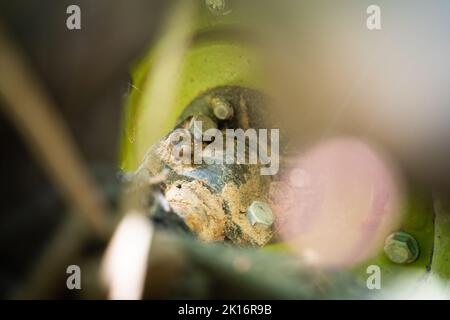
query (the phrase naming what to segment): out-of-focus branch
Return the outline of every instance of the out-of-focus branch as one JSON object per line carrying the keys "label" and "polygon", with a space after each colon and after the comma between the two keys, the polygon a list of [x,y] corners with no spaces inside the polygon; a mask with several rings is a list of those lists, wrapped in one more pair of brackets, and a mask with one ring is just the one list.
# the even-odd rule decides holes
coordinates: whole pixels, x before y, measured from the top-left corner
{"label": "out-of-focus branch", "polygon": [[79,212],[98,235],[103,236],[108,235],[107,207],[100,192],[95,186],[68,131],[51,100],[46,94],[40,82],[29,69],[21,52],[7,35],[4,29],[0,23],[0,95],[4,100],[5,112],[22,135],[24,140],[46,171],[49,177],[58,188],[71,206],[75,208],[74,212]]}

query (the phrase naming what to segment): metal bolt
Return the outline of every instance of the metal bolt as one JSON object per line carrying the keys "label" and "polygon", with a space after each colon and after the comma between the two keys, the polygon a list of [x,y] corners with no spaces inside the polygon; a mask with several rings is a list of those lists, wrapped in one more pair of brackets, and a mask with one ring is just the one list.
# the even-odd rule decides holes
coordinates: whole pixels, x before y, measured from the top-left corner
{"label": "metal bolt", "polygon": [[225,15],[230,13],[231,11],[229,8],[229,7],[226,0],[207,0],[205,1],[208,8],[214,15]]}
{"label": "metal bolt", "polygon": [[417,242],[414,237],[407,233],[403,232],[396,232],[387,237],[385,243],[384,250],[389,259],[393,262],[397,264],[408,264],[416,261],[419,255],[419,247]]}
{"label": "metal bolt", "polygon": [[189,125],[189,129],[192,134],[197,141],[201,141],[203,136],[204,132],[210,129],[217,129],[217,124],[212,119],[207,116],[203,115],[199,115],[192,117],[191,121]]}
{"label": "metal bolt", "polygon": [[251,225],[253,226],[257,224],[263,226],[267,228],[273,225],[274,221],[274,216],[272,211],[270,207],[267,203],[259,201],[254,201],[247,210],[247,216]]}
{"label": "metal bolt", "polygon": [[227,120],[233,117],[234,113],[234,110],[230,103],[224,99],[219,97],[217,97],[212,99],[212,104],[214,115],[220,120]]}

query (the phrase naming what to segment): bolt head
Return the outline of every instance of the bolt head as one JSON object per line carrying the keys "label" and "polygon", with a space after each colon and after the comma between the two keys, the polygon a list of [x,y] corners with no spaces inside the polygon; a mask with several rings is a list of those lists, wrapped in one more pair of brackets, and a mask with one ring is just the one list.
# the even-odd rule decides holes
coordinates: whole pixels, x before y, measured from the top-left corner
{"label": "bolt head", "polygon": [[234,114],[234,110],[230,103],[222,98],[217,97],[212,99],[212,101],[213,111],[216,118],[220,120],[227,120],[232,118]]}
{"label": "bolt head", "polygon": [[410,234],[403,232],[396,232],[387,237],[385,243],[384,250],[389,259],[393,262],[397,264],[408,264],[413,262],[418,259],[419,253],[419,247],[417,242]]}
{"label": "bolt head", "polygon": [[267,203],[259,201],[254,201],[250,206],[247,211],[247,216],[249,221],[252,226],[259,225],[267,228],[272,226],[275,219],[271,207]]}
{"label": "bolt head", "polygon": [[203,137],[203,133],[208,130],[211,129],[217,129],[217,123],[207,116],[203,115],[193,116],[192,118],[189,125],[189,129],[192,134],[197,141],[201,141]]}

